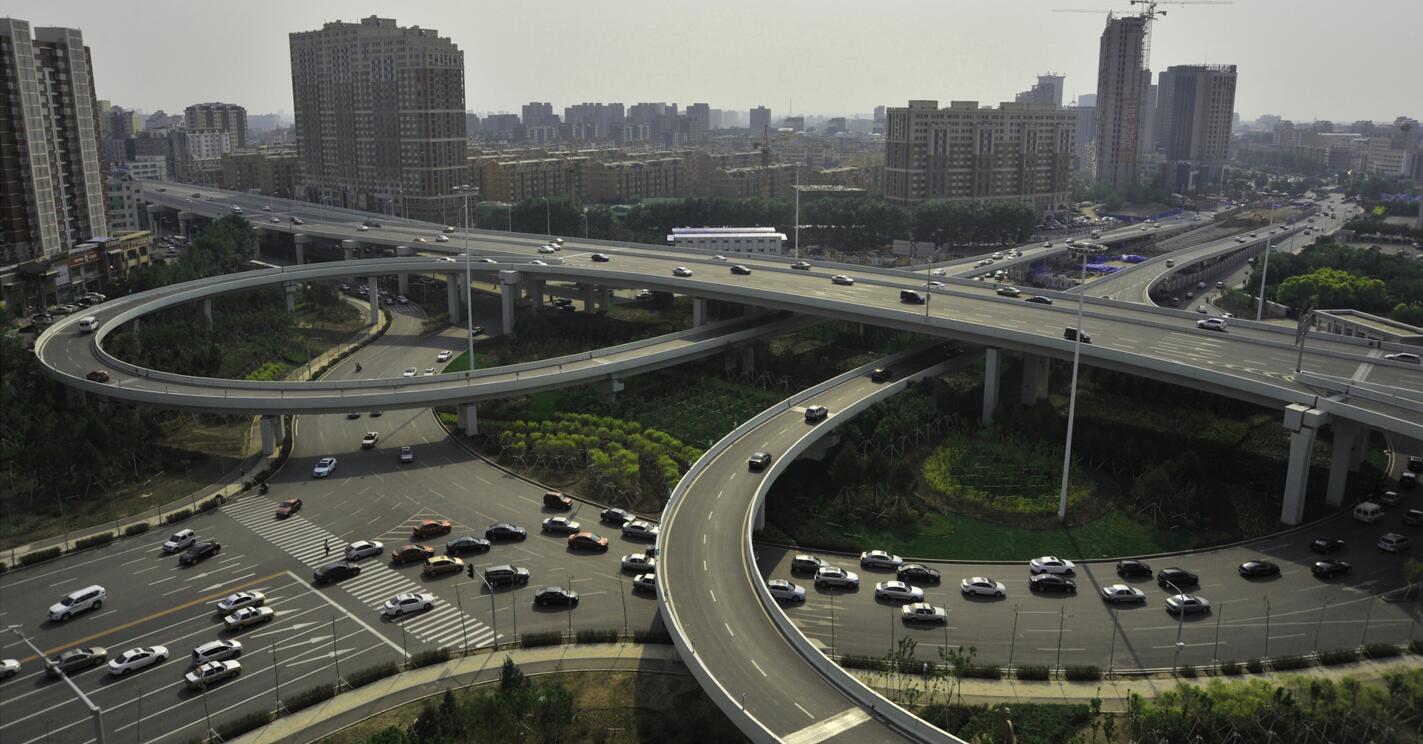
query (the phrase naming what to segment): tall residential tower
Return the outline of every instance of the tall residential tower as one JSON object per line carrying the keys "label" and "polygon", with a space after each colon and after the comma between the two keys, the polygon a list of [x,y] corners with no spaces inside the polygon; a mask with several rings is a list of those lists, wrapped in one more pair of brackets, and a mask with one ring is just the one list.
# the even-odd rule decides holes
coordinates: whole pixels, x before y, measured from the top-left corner
{"label": "tall residential tower", "polygon": [[1097,179],[1121,188],[1135,184],[1137,179],[1137,166],[1143,127],[1144,101],[1150,82],[1150,76],[1145,66],[1144,54],[1148,19],[1142,16],[1131,15],[1122,17],[1110,16],[1100,40],[1095,130],[1096,161],[1095,170]]}
{"label": "tall residential tower", "polygon": [[1156,122],[1157,136],[1164,157],[1163,170],[1166,188],[1179,192],[1220,187],[1229,155],[1237,75],[1235,65],[1183,65],[1169,67],[1160,77]]}
{"label": "tall residential tower", "polygon": [[467,181],[463,52],[433,29],[398,26],[395,20],[370,16],[357,23],[327,22],[321,30],[290,33],[290,44],[296,141],[303,172],[303,196],[310,201],[441,222],[460,222],[462,199],[451,192]]}

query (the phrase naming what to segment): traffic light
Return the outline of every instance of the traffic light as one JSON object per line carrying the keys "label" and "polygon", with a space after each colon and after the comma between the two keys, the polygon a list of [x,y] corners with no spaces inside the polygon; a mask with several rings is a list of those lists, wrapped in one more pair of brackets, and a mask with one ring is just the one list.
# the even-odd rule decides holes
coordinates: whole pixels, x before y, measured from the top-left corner
{"label": "traffic light", "polygon": [[474,579],[474,566],[475,565],[471,564],[466,565],[466,570],[469,578]]}

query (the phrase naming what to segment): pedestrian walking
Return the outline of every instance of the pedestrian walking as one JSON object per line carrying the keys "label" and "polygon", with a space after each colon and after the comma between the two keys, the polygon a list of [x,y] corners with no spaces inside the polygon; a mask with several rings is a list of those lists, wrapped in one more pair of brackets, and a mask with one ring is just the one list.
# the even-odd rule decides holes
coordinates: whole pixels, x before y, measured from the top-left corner
{"label": "pedestrian walking", "polygon": [[329,539],[324,541],[324,547],[325,555],[329,557],[330,552]]}

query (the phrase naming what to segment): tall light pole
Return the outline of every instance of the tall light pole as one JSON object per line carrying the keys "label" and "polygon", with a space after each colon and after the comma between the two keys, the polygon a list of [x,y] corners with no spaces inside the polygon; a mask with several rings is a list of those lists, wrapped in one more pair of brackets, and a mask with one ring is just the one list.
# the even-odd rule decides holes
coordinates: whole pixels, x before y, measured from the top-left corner
{"label": "tall light pole", "polygon": [[471,291],[472,285],[472,255],[470,251],[469,206],[469,198],[472,193],[478,193],[478,187],[467,184],[455,187],[454,192],[463,196],[466,279],[463,301],[467,308],[467,376],[472,375],[475,367],[474,344]]}
{"label": "tall light pole", "polygon": [[[60,672],[56,669],[60,677],[69,686],[71,690],[89,710],[95,729],[95,738],[99,744],[105,744],[105,733],[102,716],[102,709],[91,701],[74,683],[67,674]],[[20,629],[21,625],[11,625],[7,628],[32,650],[38,658],[42,660],[47,669],[55,669],[53,664],[30,639]]]}
{"label": "tall light pole", "polygon": [[[1260,322],[1263,312],[1263,304],[1265,300],[1266,281],[1268,269],[1268,262],[1270,254],[1271,236],[1267,233],[1264,255],[1262,262],[1262,266],[1257,307],[1256,321]],[[1273,230],[1275,208],[1276,204],[1272,202],[1271,207],[1269,227]]]}
{"label": "tall light pole", "polygon": [[1087,257],[1091,250],[1074,247],[1069,249],[1069,253],[1078,253],[1081,258],[1081,279],[1074,342],[1068,418],[1058,516],[1060,522],[1065,524],[1069,490],[1070,462],[1072,451],[1080,356],[1083,333],[1082,325],[1085,302],[1085,284]]}
{"label": "tall light pole", "polygon": [[545,196],[546,216],[546,236],[552,240],[551,225],[551,203],[549,197]]}
{"label": "tall light pole", "polygon": [[[1173,675],[1179,662],[1179,656],[1183,646],[1182,639],[1182,635],[1184,624],[1185,608],[1184,601],[1177,607],[1178,627],[1178,632],[1175,644],[1175,655],[1173,661]],[[1174,593],[1172,596],[1179,597],[1185,596],[1178,586],[1169,580],[1164,583],[1171,588]]]}
{"label": "tall light pole", "polygon": [[799,212],[800,190],[800,164],[796,163],[796,177],[794,206],[794,223],[793,227],[794,237],[794,250],[795,258],[799,261],[799,250],[798,243],[800,224]]}

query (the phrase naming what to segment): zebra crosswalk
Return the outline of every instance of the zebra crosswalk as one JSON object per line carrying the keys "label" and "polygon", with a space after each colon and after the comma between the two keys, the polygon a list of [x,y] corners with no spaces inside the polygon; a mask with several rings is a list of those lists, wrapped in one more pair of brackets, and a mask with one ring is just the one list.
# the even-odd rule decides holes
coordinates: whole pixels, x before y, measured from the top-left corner
{"label": "zebra crosswalk", "polygon": [[[266,498],[252,497],[224,507],[223,512],[267,541],[308,566],[314,568],[340,559],[345,546],[344,541],[298,514],[279,520],[273,518],[274,503]],[[437,602],[433,610],[398,620],[407,635],[431,645],[476,648],[493,643],[497,635],[487,625],[442,602]],[[374,610],[379,610],[386,600],[397,594],[427,592],[425,588],[403,574],[392,569],[378,557],[362,563],[361,574],[337,585]],[[325,547],[329,544],[335,555],[327,555]]]}

